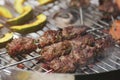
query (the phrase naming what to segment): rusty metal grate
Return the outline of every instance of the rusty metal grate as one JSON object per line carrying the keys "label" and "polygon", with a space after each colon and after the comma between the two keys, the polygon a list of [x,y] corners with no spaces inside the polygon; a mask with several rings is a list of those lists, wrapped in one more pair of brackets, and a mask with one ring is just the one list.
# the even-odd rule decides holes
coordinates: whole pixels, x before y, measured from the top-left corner
{"label": "rusty metal grate", "polygon": [[[115,47],[115,48],[111,55],[107,58],[101,61],[102,60],[98,60],[99,62],[95,64],[93,65],[95,66],[89,65],[83,68],[78,69],[75,74],[88,74],[97,73],[106,72],[114,70],[116,70],[120,69],[120,46],[116,44]],[[36,53],[40,50],[39,49],[35,51],[34,51],[31,53],[25,58],[24,58],[21,56],[19,57],[23,58],[23,60],[18,62],[9,57],[8,53],[7,55],[7,51],[5,48],[1,49],[0,50],[0,70],[12,67],[17,68],[17,65],[22,63],[23,65],[24,63],[25,68],[23,69],[28,70],[36,71],[35,67],[36,67],[38,63],[36,59],[41,56]],[[106,29],[110,26],[109,25],[107,22],[100,20],[99,20],[96,22],[93,17],[93,15],[99,16],[99,12],[95,11],[95,13],[89,14],[90,13],[85,13],[85,17],[87,17],[87,21],[93,24],[92,26],[88,26],[90,29],[87,31],[92,34],[97,38],[101,38],[101,39],[107,36],[107,34],[106,33],[102,33],[101,30]],[[67,5],[67,0],[63,1],[56,1],[55,3],[47,5],[49,6],[52,5],[51,8],[44,11],[43,14],[47,15],[48,17],[53,13],[57,11],[58,11],[63,8],[67,8],[66,3]],[[30,33],[25,36],[30,37],[31,37],[36,39],[40,37],[44,32],[45,31],[51,29],[51,30],[55,30],[59,29],[53,24],[55,22],[51,20],[52,21],[48,21],[47,25],[42,29],[44,30],[40,30],[36,32]],[[51,71],[49,70],[47,70],[41,67],[40,69],[44,70],[43,71],[47,73]],[[14,37],[17,38],[15,37],[20,37],[20,35],[21,34],[15,33]]]}

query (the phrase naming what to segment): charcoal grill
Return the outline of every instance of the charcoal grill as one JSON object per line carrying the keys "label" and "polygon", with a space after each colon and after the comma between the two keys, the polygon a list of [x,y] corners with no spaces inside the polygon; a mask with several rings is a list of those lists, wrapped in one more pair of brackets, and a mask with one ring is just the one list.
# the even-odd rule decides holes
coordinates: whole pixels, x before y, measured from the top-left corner
{"label": "charcoal grill", "polygon": [[[78,69],[75,74],[77,75],[81,75],[85,74],[84,75],[88,74],[92,75],[96,73],[103,73],[104,75],[105,71],[108,75],[107,71],[108,72],[117,71],[120,69],[120,46],[117,44],[115,44],[114,47],[114,51],[109,51],[107,52],[111,55],[110,56],[105,58],[106,59],[100,60],[98,58],[98,62],[93,65],[89,65],[83,68]],[[35,51],[34,51],[31,53],[25,58],[24,59],[21,55],[20,57],[24,60],[20,61],[16,61],[9,57],[8,53],[7,52],[6,48],[2,48],[1,50],[0,48],[0,70],[6,69],[9,68],[17,68],[17,65],[20,64],[24,64],[24,70],[27,70],[36,71],[36,65],[37,67],[38,65],[38,63],[36,59],[40,57],[41,56],[36,53],[40,50],[39,49]],[[54,23],[54,21],[50,19],[49,20],[49,16],[55,12],[60,11],[58,10],[65,8],[63,9],[67,8],[67,2],[70,0],[62,0],[60,1],[56,1],[53,3],[47,5],[47,7],[43,6],[44,9],[43,14],[47,15],[48,17],[48,22],[44,28],[42,29],[44,30],[40,30],[36,32],[30,33],[25,36],[30,37],[31,37],[36,39],[41,36],[44,32],[45,31],[50,29],[53,30],[58,30],[58,29]],[[110,24],[106,22],[99,19],[95,20],[94,16],[99,16],[100,12],[96,11],[92,11],[94,12],[92,14],[86,13],[84,14],[86,18],[86,20],[90,23],[92,23],[92,26],[88,26],[89,28],[88,32],[91,34],[92,34],[97,38],[95,39],[99,38],[103,39],[103,38],[108,36],[108,34],[102,32],[102,30],[107,29],[108,29]],[[39,68],[41,69],[37,70],[37,71],[42,70],[46,73],[52,72],[50,71],[52,70],[47,70],[41,67]],[[17,38],[21,36],[20,34],[16,33],[14,33],[14,38]]]}

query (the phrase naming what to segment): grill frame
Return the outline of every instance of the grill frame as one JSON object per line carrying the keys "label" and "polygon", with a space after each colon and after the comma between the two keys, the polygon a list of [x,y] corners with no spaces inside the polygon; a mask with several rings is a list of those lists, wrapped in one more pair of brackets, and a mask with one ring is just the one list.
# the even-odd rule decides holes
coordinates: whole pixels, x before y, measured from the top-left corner
{"label": "grill frame", "polygon": [[[109,70],[104,67],[98,63],[94,64],[94,66],[95,67],[92,66],[91,68],[91,65],[89,65],[85,67],[80,69],[81,71],[81,73],[75,73],[75,75],[91,74],[106,72],[113,71],[120,69],[120,57],[116,56],[118,55],[113,54],[108,58],[108,62],[109,61],[115,65],[115,66],[112,65],[104,61],[105,60],[103,60],[99,62],[110,68],[112,69],[110,70]],[[5,57],[6,55],[9,56],[7,53],[6,49],[4,48],[0,50],[4,50],[0,52],[0,70],[7,69],[5,68],[15,67],[16,69],[16,65],[19,64],[23,63],[25,67],[25,71],[26,70],[36,71],[33,66],[37,66],[37,63],[35,59],[39,57],[41,56],[39,55],[33,55],[33,53],[37,53],[37,51],[35,51],[29,55],[28,56],[30,57],[18,62],[12,59],[13,63],[9,63],[12,61],[7,60]],[[101,20],[98,20],[97,22],[90,18],[92,18],[92,15],[91,15],[87,13],[85,13],[85,16],[87,16],[89,22],[93,24],[92,28],[90,25],[89,28],[91,28],[88,32],[96,36],[96,39],[101,38],[101,39],[107,36],[109,34],[103,33],[104,34],[101,36],[97,34],[93,32],[96,31],[99,33],[102,33],[101,30],[102,28],[102,30],[106,28],[106,30],[109,26],[109,24],[108,23]],[[53,23],[55,22],[51,20],[49,22],[49,16],[53,13],[51,12],[56,12],[60,10],[61,8],[64,9],[62,8],[67,8],[66,3],[67,5],[67,2],[61,1],[57,1],[53,4],[58,5],[58,9],[55,9],[54,6],[49,9],[45,9],[47,10],[43,11],[43,15],[44,14],[48,16],[48,22],[44,29],[36,32],[34,33],[40,36],[38,32],[41,32],[39,31],[43,32],[49,29],[53,30],[57,30],[58,29]],[[41,69],[45,71],[45,73],[47,73],[51,72],[51,70],[47,70],[43,68]],[[25,64],[27,62],[29,62],[33,64],[32,67]],[[118,49],[120,49],[120,46],[116,44],[115,47]],[[31,37],[30,34],[34,34],[32,33],[31,33],[26,36]],[[94,27],[98,26],[97,27],[97,28]],[[93,68],[96,67],[98,68]],[[101,70],[102,72],[99,71]],[[98,13],[97,15],[99,15]],[[52,11],[53,10],[55,11]],[[5,65],[2,65],[3,64]]]}

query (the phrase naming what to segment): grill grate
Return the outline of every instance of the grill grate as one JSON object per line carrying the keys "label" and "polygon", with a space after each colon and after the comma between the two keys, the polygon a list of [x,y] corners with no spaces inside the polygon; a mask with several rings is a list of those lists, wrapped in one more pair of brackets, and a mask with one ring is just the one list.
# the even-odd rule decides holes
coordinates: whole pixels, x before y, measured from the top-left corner
{"label": "grill grate", "polygon": [[[94,67],[93,65],[89,65],[83,68],[78,69],[78,71],[76,71],[76,74],[88,74],[97,73],[106,72],[114,70],[120,69],[120,56],[119,54],[120,46],[116,44],[115,47],[116,47],[114,51],[111,56],[110,55],[107,59],[100,61],[102,60],[97,60],[101,62],[94,64]],[[24,58],[21,56],[19,57],[25,59],[23,60],[18,62],[10,58],[5,48],[2,49],[0,49],[0,70],[12,67],[17,68],[17,65],[20,64],[24,64],[25,67],[24,68],[25,70],[29,70],[36,71],[36,68],[34,67],[38,66],[37,64],[38,62],[37,63],[37,58],[41,56],[40,55],[34,53],[37,53],[37,50],[33,52],[25,58]],[[94,35],[97,39],[100,38],[102,39],[103,38],[107,36],[107,34],[106,33],[102,33],[101,30],[106,29],[110,26],[109,25],[108,23],[101,20],[98,20],[97,23],[95,19],[94,21],[93,15],[99,16],[99,12],[95,11],[94,14],[91,14],[85,13],[85,17],[87,17],[87,21],[93,24],[92,26],[87,26],[91,29],[88,30],[88,32]],[[67,0],[63,1],[56,1],[52,7],[48,10],[48,9],[43,12],[43,14],[47,15],[49,17],[54,12],[58,11],[62,8],[67,8],[66,3],[67,5]],[[54,30],[58,30],[58,29],[53,23],[55,22],[52,20],[50,20],[44,28],[43,30],[40,30],[34,33],[30,33],[27,35],[25,36],[30,37],[35,38],[35,39],[41,36],[44,32],[45,31],[49,29]],[[50,71],[52,70],[47,70],[41,67],[40,69],[41,69],[46,73],[52,72]]]}

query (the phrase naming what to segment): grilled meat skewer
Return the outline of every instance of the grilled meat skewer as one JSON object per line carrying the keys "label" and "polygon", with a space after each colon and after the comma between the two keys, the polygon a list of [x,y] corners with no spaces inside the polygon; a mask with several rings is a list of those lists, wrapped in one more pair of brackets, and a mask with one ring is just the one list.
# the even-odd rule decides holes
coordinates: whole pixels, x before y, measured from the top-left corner
{"label": "grilled meat skewer", "polygon": [[70,7],[75,7],[79,8],[80,7],[88,7],[90,4],[90,0],[71,0],[70,5]]}
{"label": "grilled meat skewer", "polygon": [[46,31],[39,39],[39,47],[43,47],[47,45],[52,44],[56,42],[62,41],[62,36],[60,31],[50,30]]}
{"label": "grilled meat skewer", "polygon": [[116,4],[119,2],[116,2],[117,0],[115,2],[112,0],[99,0],[100,6],[99,5],[99,10],[103,12],[103,19],[111,19],[111,15],[115,18],[120,14],[120,10],[119,5]]}
{"label": "grilled meat skewer", "polygon": [[86,36],[81,37],[83,36],[80,36],[77,38],[70,40],[66,40],[61,42],[55,43],[51,45],[44,47],[42,49],[40,53],[40,54],[43,58],[45,61],[50,61],[55,58],[58,57],[65,55],[69,55],[72,49],[75,48],[79,47],[80,46],[85,47],[83,46],[88,45],[93,46],[91,45],[95,43],[92,43],[95,41],[92,35],[84,35]]}
{"label": "grilled meat skewer", "polygon": [[22,37],[24,38],[20,38],[12,40],[12,42],[8,43],[7,47],[8,53],[11,57],[17,57],[19,55],[23,55],[28,54],[35,50],[36,50],[37,46],[36,47],[35,40],[31,38]]}
{"label": "grilled meat skewer", "polygon": [[60,56],[69,54],[72,48],[72,47],[69,41],[64,41],[62,42],[56,43],[49,46],[44,47],[40,53],[42,57],[43,57],[45,61],[49,61],[55,58]]}
{"label": "grilled meat skewer", "polygon": [[[81,39],[84,37],[80,37],[76,39],[78,40],[73,41],[75,40],[70,41],[72,45],[72,49],[70,53],[66,55],[63,55],[59,57],[54,58],[52,61],[49,61],[42,64],[44,65],[42,65],[44,68],[53,69],[54,72],[62,73],[66,73],[73,72],[78,68],[76,67],[81,67],[92,63],[96,61],[93,60],[95,60],[101,56],[106,55],[102,52],[106,51],[106,49],[110,47],[111,46],[112,46],[111,40],[110,38],[106,38],[102,40],[102,39],[95,40],[93,39],[89,40],[89,37],[91,36],[88,35],[87,34],[85,39]],[[75,41],[78,43],[74,44],[73,44]]]}
{"label": "grilled meat skewer", "polygon": [[87,28],[85,27],[76,27],[70,26],[72,27],[67,27],[60,31],[49,30],[44,33],[39,39],[39,47],[44,47],[51,44],[65,40],[73,39],[74,38],[79,35],[83,35],[85,32]]}

